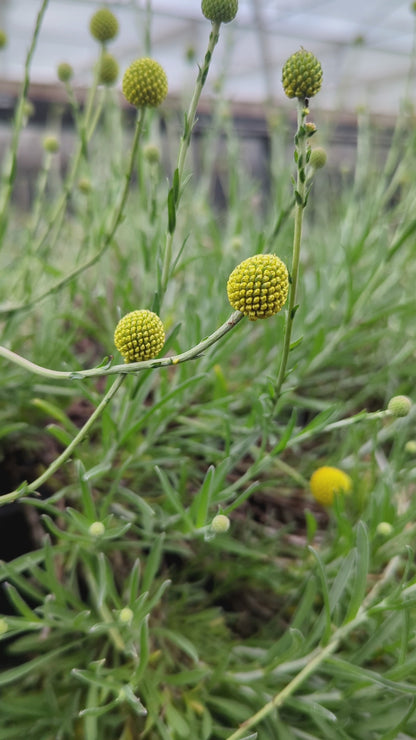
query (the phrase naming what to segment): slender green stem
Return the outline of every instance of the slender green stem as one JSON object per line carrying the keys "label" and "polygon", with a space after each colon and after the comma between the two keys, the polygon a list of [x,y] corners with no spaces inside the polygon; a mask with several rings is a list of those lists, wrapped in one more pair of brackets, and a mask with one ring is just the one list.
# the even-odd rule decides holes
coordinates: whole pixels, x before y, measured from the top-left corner
{"label": "slender green stem", "polygon": [[[104,602],[101,603],[99,598],[97,584],[89,567],[85,567],[84,574],[88,583],[90,591],[92,594],[98,611],[104,623],[109,624],[114,622],[113,616],[110,610]],[[125,649],[125,643],[119,631],[115,627],[111,626],[108,631],[111,639],[114,645],[118,651],[123,652]]]}
{"label": "slender green stem", "polygon": [[151,31],[152,15],[152,0],[147,0],[145,10],[144,35],[144,50],[146,56],[151,57],[152,55],[152,35]]}
{"label": "slender green stem", "polygon": [[168,196],[169,221],[163,256],[163,263],[159,296],[160,303],[166,290],[171,270],[173,241],[176,225],[176,215],[181,193],[184,167],[187,153],[189,149],[192,132],[195,125],[197,108],[200,98],[209,70],[214,49],[219,39],[220,23],[213,22],[203,65],[199,69],[196,83],[187,114],[185,116],[185,124],[178,153],[177,168],[174,175],[174,182]]}
{"label": "slender green stem", "polygon": [[124,375],[147,369],[152,369],[174,365],[199,357],[207,349],[234,328],[244,316],[240,311],[234,311],[225,323],[206,338],[188,350],[177,355],[159,359],[148,360],[140,362],[117,365],[110,367],[106,366],[86,370],[64,371],[56,371],[37,365],[4,347],[0,345],[0,356],[33,373],[53,380],[71,380],[119,374]]}
{"label": "slender green stem", "polygon": [[274,394],[276,403],[279,398],[286,375],[286,371],[290,349],[293,324],[297,308],[296,301],[299,272],[300,254],[302,234],[303,214],[306,203],[307,187],[305,170],[307,153],[307,132],[304,125],[307,112],[304,100],[298,100],[297,123],[297,132],[295,138],[296,147],[295,154],[297,161],[297,178],[295,194],[296,201],[295,208],[293,247],[288,304],[282,355]]}
{"label": "slender green stem", "polygon": [[334,633],[329,643],[324,647],[320,647],[313,651],[307,658],[307,662],[300,672],[279,692],[257,712],[247,720],[234,732],[226,740],[239,740],[246,735],[248,730],[252,729],[268,716],[272,712],[282,706],[285,702],[300,686],[309,676],[313,674],[328,657],[337,650],[341,642],[357,627],[367,620],[369,607],[374,603],[382,586],[394,577],[402,560],[397,556],[389,563],[381,577],[367,596],[354,619],[338,628]]}
{"label": "slender green stem", "polygon": [[87,154],[87,143],[85,139],[85,121],[83,121],[80,110],[80,106],[75,96],[73,88],[69,80],[65,84],[65,88],[68,98],[72,114],[76,129],[78,133],[79,137],[84,143],[84,150]]}
{"label": "slender green stem", "polygon": [[9,170],[4,180],[5,184],[0,194],[0,243],[7,226],[9,211],[9,206],[17,171],[17,153],[20,135],[23,126],[24,118],[24,105],[28,92],[30,77],[30,70],[33,57],[44,17],[50,0],[43,0],[39,12],[37,16],[35,28],[25,62],[23,85],[18,99],[13,129],[13,134],[10,152],[10,163]]}
{"label": "slender green stem", "polygon": [[93,102],[95,98],[98,84],[98,74],[96,69],[93,84],[90,89],[86,102],[83,120],[75,113],[77,104],[72,92],[69,99],[73,113],[76,126],[79,133],[78,143],[74,153],[71,159],[71,166],[64,183],[63,190],[55,206],[48,223],[37,243],[34,248],[34,251],[40,250],[54,231],[53,243],[58,238],[63,221],[67,204],[72,192],[82,159],[87,157],[87,150],[88,144],[94,132],[100,117],[103,105],[102,100],[95,111],[92,121]]}
{"label": "slender green stem", "polygon": [[364,410],[351,417],[349,417],[327,424],[323,429],[314,429],[303,432],[289,440],[288,445],[301,443],[310,438],[312,438],[318,433],[327,433],[365,421],[381,420],[385,418],[393,418],[393,414],[388,409],[372,412],[368,412]]}
{"label": "slender green stem", "polygon": [[125,379],[125,375],[118,375],[114,382],[101,401],[84,425],[66,448],[51,464],[44,473],[28,485],[22,486],[18,489],[9,493],[0,496],[0,506],[15,501],[21,497],[37,491],[40,486],[44,483],[60,468],[62,464],[68,460],[78,445],[83,441],[96,420],[102,413],[118,390]]}
{"label": "slender green stem", "polygon": [[29,228],[31,236],[31,242],[34,240],[41,220],[44,197],[54,155],[47,151],[44,155],[43,161],[38,178],[36,194],[32,209],[32,222]]}
{"label": "slender green stem", "polygon": [[25,304],[0,306],[0,316],[3,315],[9,316],[18,312],[30,309],[51,295],[57,292],[79,275],[99,261],[102,256],[109,246],[122,219],[125,205],[128,197],[130,183],[135,163],[137,151],[143,127],[145,108],[139,110],[136,125],[130,156],[130,160],[127,172],[125,178],[125,184],[111,221],[110,225],[104,237],[103,243],[99,251],[92,257],[70,273],[52,287],[32,300]]}

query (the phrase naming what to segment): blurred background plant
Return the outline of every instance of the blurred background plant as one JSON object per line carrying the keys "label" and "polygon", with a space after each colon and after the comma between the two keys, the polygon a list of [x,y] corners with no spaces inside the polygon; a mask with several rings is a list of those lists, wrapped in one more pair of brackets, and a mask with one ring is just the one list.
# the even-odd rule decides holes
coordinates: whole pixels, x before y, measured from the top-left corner
{"label": "blurred background plant", "polygon": [[[119,30],[116,17],[106,9],[89,27],[99,49],[86,99],[79,102],[70,65],[58,67],[77,137],[65,169],[60,164],[65,112],[55,110],[42,137],[42,159],[27,211],[14,199],[19,138],[30,114],[27,97],[31,64],[49,2],[41,3],[3,169],[1,196],[0,309],[2,332],[0,439],[2,495],[16,490],[16,503],[1,506],[2,560],[0,739],[29,738],[205,739],[270,738],[407,738],[416,736],[414,595],[415,481],[414,410],[411,405],[416,363],[414,312],[415,250],[414,117],[403,107],[383,160],[377,147],[379,132],[366,109],[358,113],[356,165],[347,172],[331,164],[331,124],[325,125],[309,161],[293,162],[295,125],[291,117],[269,118],[269,169],[262,182],[248,172],[244,143],[235,131],[232,109],[219,89],[207,124],[195,121],[197,104],[225,28],[215,14],[238,3],[203,2],[207,48],[182,115],[168,103],[132,115],[115,89],[119,62],[106,49]],[[230,318],[226,281],[236,265],[255,254],[273,252],[291,268],[295,201],[291,179],[302,171],[310,194],[304,213],[299,282],[287,367],[275,392],[289,314],[284,310],[262,322],[243,321],[192,360],[128,373],[120,389],[96,419],[93,414],[113,385],[114,328],[122,315],[143,308],[160,312],[167,335],[164,355],[173,357],[194,347]],[[95,424],[61,466],[49,468],[93,417]],[[71,375],[61,379],[32,372],[26,361]],[[314,98],[297,124],[320,123]],[[149,55],[151,4],[141,46]],[[44,477],[34,497],[23,484]],[[318,471],[321,485],[309,491],[309,478]],[[82,373],[98,366],[94,378]]]}

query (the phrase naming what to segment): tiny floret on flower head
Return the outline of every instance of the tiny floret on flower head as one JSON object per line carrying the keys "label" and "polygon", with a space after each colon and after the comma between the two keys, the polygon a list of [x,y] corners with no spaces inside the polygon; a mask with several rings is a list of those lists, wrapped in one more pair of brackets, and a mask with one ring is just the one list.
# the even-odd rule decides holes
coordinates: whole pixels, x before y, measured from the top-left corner
{"label": "tiny floret on flower head", "polygon": [[227,23],[232,21],[236,16],[238,9],[238,0],[202,0],[201,7],[203,13],[205,17],[213,22],[220,23]]}
{"label": "tiny floret on flower head", "polygon": [[123,79],[122,86],[123,93],[127,101],[131,104],[137,107],[156,107],[162,103],[166,96],[168,91],[168,86],[166,74],[162,66],[156,61],[150,58],[145,57],[132,62],[125,72]]}
{"label": "tiny floret on flower head", "polygon": [[116,327],[114,337],[115,346],[123,356],[126,363],[142,361],[155,358],[161,350],[165,341],[165,334],[163,325],[161,319],[154,313],[148,310],[136,310],[125,315],[119,322]]}
{"label": "tiny floret on flower head", "polygon": [[403,417],[407,416],[410,411],[412,404],[411,399],[404,395],[398,395],[391,398],[388,404],[387,408],[393,416],[398,417]]}
{"label": "tiny floret on flower head", "polygon": [[218,534],[220,533],[224,533],[228,531],[230,527],[230,520],[227,516],[222,514],[217,514],[213,519],[211,523],[211,528],[214,532]]}
{"label": "tiny floret on flower head", "polygon": [[57,73],[58,79],[62,82],[67,82],[71,80],[73,76],[73,67],[69,63],[63,62],[58,65],[57,69]]}
{"label": "tiny floret on flower head", "polygon": [[93,14],[90,20],[90,31],[92,36],[99,42],[104,43],[112,39],[117,35],[119,27],[118,21],[112,12],[107,8],[101,8]]}
{"label": "tiny floret on flower head", "polygon": [[105,85],[110,85],[114,84],[117,80],[119,72],[119,66],[116,60],[113,55],[108,53],[104,53],[101,57],[98,64],[98,83]]}
{"label": "tiny floret on flower head", "polygon": [[310,487],[313,497],[321,504],[328,506],[333,503],[334,497],[337,493],[341,493],[345,494],[349,493],[352,487],[352,480],[348,475],[338,468],[329,466],[322,466],[313,473],[310,480]]}
{"label": "tiny floret on flower head", "polygon": [[284,263],[274,254],[257,254],[243,261],[230,274],[227,284],[227,293],[231,306],[242,313],[253,321],[271,316],[280,311],[287,299],[289,282],[287,269]]}
{"label": "tiny floret on flower head", "polygon": [[310,52],[302,48],[288,58],[283,67],[282,78],[282,82],[285,93],[290,98],[295,98],[304,99],[312,97],[318,93],[321,87],[323,74],[321,65],[317,58]]}

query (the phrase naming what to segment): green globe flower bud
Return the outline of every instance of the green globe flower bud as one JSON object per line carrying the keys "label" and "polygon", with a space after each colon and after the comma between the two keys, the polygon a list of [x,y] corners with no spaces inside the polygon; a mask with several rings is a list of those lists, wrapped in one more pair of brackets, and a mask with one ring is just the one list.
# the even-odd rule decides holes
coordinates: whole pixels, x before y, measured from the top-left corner
{"label": "green globe flower bud", "polygon": [[320,169],[324,167],[326,163],[327,159],[327,155],[325,149],[321,147],[317,147],[312,149],[309,161],[310,166],[314,169]]}
{"label": "green globe flower bud", "polygon": [[408,440],[405,445],[405,450],[408,454],[415,455],[416,453],[416,440]]}
{"label": "green globe flower bud", "polygon": [[317,58],[310,52],[302,48],[288,58],[283,67],[282,76],[282,82],[285,93],[290,98],[306,99],[312,97],[318,93],[321,87],[323,74],[321,65]]}
{"label": "green globe flower bud", "polygon": [[146,145],[143,149],[143,154],[148,163],[152,165],[157,165],[160,160],[160,151],[158,146],[150,143]]}
{"label": "green globe flower bud", "polygon": [[57,137],[53,135],[49,135],[44,137],[43,142],[43,147],[46,152],[53,154],[53,153],[57,153],[59,150],[59,142]]}
{"label": "green globe flower bud", "polygon": [[115,345],[124,358],[126,363],[142,361],[155,358],[161,350],[165,341],[165,334],[163,325],[161,319],[154,313],[148,310],[136,310],[125,315],[119,322],[116,327],[114,338]]}
{"label": "green globe flower bud", "polygon": [[119,66],[117,61],[114,56],[108,53],[103,53],[99,61],[98,72],[98,84],[109,85],[114,84],[117,80],[119,72]]}
{"label": "green globe flower bud", "polygon": [[26,118],[29,118],[34,115],[35,111],[35,107],[31,101],[27,100],[25,100],[23,104],[23,113]]}
{"label": "green globe flower bud", "polygon": [[228,531],[230,527],[230,519],[226,515],[218,514],[213,519],[211,523],[211,529],[216,533],[224,533]]}
{"label": "green globe flower bud", "polygon": [[80,192],[86,195],[87,194],[91,192],[92,186],[91,182],[88,178],[84,177],[83,177],[78,180],[78,181],[77,185]]}
{"label": "green globe flower bud", "polygon": [[95,521],[89,526],[89,530],[88,530],[91,536],[95,538],[98,538],[103,536],[105,532],[105,527],[103,523],[99,521]]}
{"label": "green globe flower bud", "polygon": [[136,60],[130,64],[125,73],[123,78],[122,85],[123,94],[128,102],[136,107],[156,107],[162,103],[166,96],[168,91],[168,87],[167,78],[164,70],[160,64],[151,58],[144,57]]}
{"label": "green globe flower bud", "polygon": [[241,236],[240,235],[236,235],[232,237],[230,244],[231,249],[236,252],[240,251],[243,245],[243,240]]}
{"label": "green globe flower bud", "polygon": [[196,51],[194,46],[190,45],[186,48],[185,54],[185,58],[187,62],[191,63],[195,62],[196,58]]}
{"label": "green globe flower bud", "polygon": [[240,311],[252,321],[268,317],[280,311],[287,299],[289,283],[287,267],[275,254],[258,254],[243,261],[235,268],[229,277],[227,284],[227,292],[230,303],[233,308]]}
{"label": "green globe flower bud", "polygon": [[310,137],[314,135],[316,133],[317,129],[316,124],[308,121],[304,123],[307,134],[307,136]]}
{"label": "green globe flower bud", "polygon": [[236,16],[238,9],[238,0],[202,0],[201,8],[205,17],[213,22],[220,23],[227,23],[232,21]]}
{"label": "green globe flower bud", "polygon": [[383,521],[377,525],[376,531],[378,535],[385,537],[389,536],[392,532],[393,531],[393,527],[389,522]]}
{"label": "green globe flower bud", "polygon": [[134,615],[132,609],[128,607],[125,607],[119,611],[119,620],[121,623],[129,625],[129,623],[130,625]]}
{"label": "green globe flower bud", "polygon": [[58,65],[57,70],[57,75],[59,80],[64,83],[68,82],[72,79],[73,75],[73,68],[69,63],[63,62]]}
{"label": "green globe flower bud", "polygon": [[119,29],[119,25],[117,20],[113,13],[107,8],[101,8],[91,17],[89,26],[91,34],[95,39],[101,43],[104,43],[114,38],[117,34]]}
{"label": "green globe flower bud", "polygon": [[410,411],[412,404],[411,399],[404,395],[397,395],[399,396],[392,397],[389,402],[387,408],[393,416],[398,417],[403,417],[407,416]]}
{"label": "green globe flower bud", "polygon": [[8,37],[6,33],[3,29],[0,29],[0,49],[2,49],[6,46],[8,41]]}

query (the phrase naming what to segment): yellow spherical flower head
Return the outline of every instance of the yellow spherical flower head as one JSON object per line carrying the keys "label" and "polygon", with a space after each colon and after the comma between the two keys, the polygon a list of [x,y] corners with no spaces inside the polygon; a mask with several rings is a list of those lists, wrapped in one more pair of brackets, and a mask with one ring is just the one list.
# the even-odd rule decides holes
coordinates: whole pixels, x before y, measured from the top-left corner
{"label": "yellow spherical flower head", "polygon": [[114,337],[115,346],[124,358],[126,363],[142,361],[155,358],[161,350],[165,342],[165,334],[163,325],[161,320],[154,312],[147,310],[136,310],[125,315],[119,322],[116,327]]}
{"label": "yellow spherical flower head", "polygon": [[164,70],[160,64],[151,58],[144,57],[131,63],[124,75],[122,85],[123,94],[128,102],[137,107],[156,107],[162,103],[166,96],[168,91],[168,86],[166,74]]}
{"label": "yellow spherical flower head", "polygon": [[99,84],[108,85],[114,84],[117,80],[119,72],[119,66],[114,56],[108,53],[103,53],[99,61],[98,70],[98,80]]}
{"label": "yellow spherical flower head", "polygon": [[332,505],[335,494],[348,494],[352,487],[352,480],[348,475],[338,468],[329,466],[322,466],[316,470],[311,477],[310,482],[311,493],[316,500],[323,505],[328,506]]}
{"label": "yellow spherical flower head", "polygon": [[280,311],[287,299],[289,283],[287,267],[275,254],[258,254],[243,261],[232,271],[227,283],[227,293],[231,306],[242,313],[253,321],[266,318]]}
{"label": "yellow spherical flower head", "polygon": [[113,13],[107,8],[101,8],[91,17],[90,24],[90,31],[92,36],[99,42],[104,43],[114,38],[117,34],[119,29],[119,25],[117,20]]}
{"label": "yellow spherical flower head", "polygon": [[236,16],[238,9],[238,0],[202,0],[201,7],[203,13],[205,17],[213,22],[221,23],[227,23],[232,21]]}
{"label": "yellow spherical flower head", "polygon": [[318,93],[321,87],[323,74],[321,65],[317,58],[310,52],[302,48],[299,51],[290,56],[283,67],[282,80],[283,87],[286,94],[289,98],[295,98],[303,99],[312,97]]}

